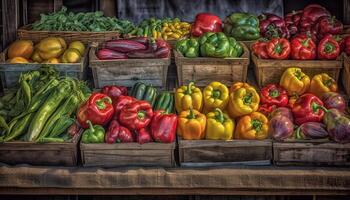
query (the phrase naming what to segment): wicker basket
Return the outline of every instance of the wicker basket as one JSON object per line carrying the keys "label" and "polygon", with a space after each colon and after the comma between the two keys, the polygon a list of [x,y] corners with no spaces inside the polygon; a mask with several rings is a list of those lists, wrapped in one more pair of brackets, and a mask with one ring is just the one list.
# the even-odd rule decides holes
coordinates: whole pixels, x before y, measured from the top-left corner
{"label": "wicker basket", "polygon": [[342,68],[342,55],[336,60],[281,60],[265,59],[261,59],[252,54],[252,60],[254,64],[254,70],[255,74],[259,87],[262,87],[268,84],[273,83],[279,83],[281,77],[285,70],[291,67],[298,67],[302,69],[304,73],[312,77],[313,76],[320,73],[326,73],[332,77],[338,82],[339,74]]}
{"label": "wicker basket", "polygon": [[86,44],[94,42],[103,42],[108,40],[115,39],[119,38],[120,35],[118,31],[98,32],[91,32],[63,31],[37,31],[31,30],[31,24],[22,27],[18,29],[17,33],[18,37],[18,39],[24,39],[31,40],[35,43],[36,43],[45,38],[51,36],[56,37],[60,37],[64,38],[67,43],[69,43],[73,41],[80,41]]}
{"label": "wicker basket", "polygon": [[220,81],[226,85],[230,85],[235,82],[245,82],[247,77],[247,71],[249,63],[250,56],[248,48],[243,43],[239,43],[243,46],[244,50],[243,55],[239,58],[212,58],[208,57],[188,58],[184,57],[181,53],[175,50],[174,52],[175,56],[175,61],[177,68],[178,81],[179,85],[187,84],[192,81],[195,81],[197,86],[205,86],[209,84],[213,81]]}

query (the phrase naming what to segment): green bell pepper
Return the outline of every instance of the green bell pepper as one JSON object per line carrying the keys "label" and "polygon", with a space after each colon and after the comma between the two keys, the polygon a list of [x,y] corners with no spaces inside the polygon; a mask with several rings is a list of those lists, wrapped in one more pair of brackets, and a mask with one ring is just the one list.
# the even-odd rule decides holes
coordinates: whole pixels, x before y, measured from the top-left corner
{"label": "green bell pepper", "polygon": [[240,57],[243,53],[243,48],[233,37],[229,37],[230,46],[229,55],[228,57]]}
{"label": "green bell pepper", "polygon": [[182,53],[184,57],[195,58],[199,56],[199,44],[197,39],[193,38],[189,39],[185,39],[181,40],[176,43],[176,50]]}
{"label": "green bell pepper", "polygon": [[238,40],[255,40],[259,38],[260,36],[259,22],[258,18],[254,15],[247,13],[234,13],[226,17],[226,18],[224,22],[224,33],[229,36],[231,36],[237,39]]}
{"label": "green bell pepper", "polygon": [[89,124],[89,129],[88,129],[83,132],[82,141],[84,143],[104,143],[105,133],[105,131],[103,127],[99,125],[91,125],[93,124],[89,121],[86,122]]}
{"label": "green bell pepper", "polygon": [[154,110],[163,110],[167,113],[171,113],[173,112],[174,102],[174,97],[172,93],[168,92],[163,92],[159,95],[158,95],[156,103],[154,107]]}
{"label": "green bell pepper", "polygon": [[143,100],[147,101],[153,106],[154,106],[156,98],[158,94],[157,89],[151,86],[147,85],[143,83],[139,83],[139,82],[135,84],[132,89],[131,96],[132,96],[139,100]]}
{"label": "green bell pepper", "polygon": [[218,33],[208,32],[201,36],[201,37],[199,41],[200,45],[200,50],[201,56],[206,57],[214,57],[221,58],[228,57],[229,55],[230,47],[230,43],[228,38],[224,33],[220,32]]}

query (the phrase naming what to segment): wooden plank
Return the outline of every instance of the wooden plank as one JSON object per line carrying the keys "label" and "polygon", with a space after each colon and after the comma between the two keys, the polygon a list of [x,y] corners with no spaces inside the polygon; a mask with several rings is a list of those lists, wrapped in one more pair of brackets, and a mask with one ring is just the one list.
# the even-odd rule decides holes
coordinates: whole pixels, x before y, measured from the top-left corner
{"label": "wooden plank", "polygon": [[217,140],[185,140],[179,139],[179,143],[180,161],[181,165],[190,166],[201,166],[199,167],[208,166],[233,165],[237,164],[240,165],[262,165],[271,164],[270,160],[272,159],[272,144],[271,140],[258,141],[240,140],[225,141]]}
{"label": "wooden plank", "polygon": [[344,88],[344,89],[350,99],[350,57],[344,54],[344,66],[342,74],[342,81]]}
{"label": "wooden plank", "polygon": [[105,16],[114,17],[116,16],[116,1],[114,0],[102,0],[104,1],[100,1],[100,10],[103,11],[103,12]]}
{"label": "wooden plank", "polygon": [[293,142],[273,142],[273,146],[274,156],[273,160],[276,165],[316,165],[339,166],[350,166],[350,144],[341,144],[332,142],[322,143],[305,142],[301,143]]}
{"label": "wooden plank", "polygon": [[343,0],[343,23],[346,24],[350,24],[350,0]]}
{"label": "wooden plank", "polygon": [[13,41],[16,40],[16,32],[20,22],[19,5],[19,0],[12,0],[10,1],[6,0],[2,0],[2,10],[3,30],[3,35],[2,46],[5,47]]}

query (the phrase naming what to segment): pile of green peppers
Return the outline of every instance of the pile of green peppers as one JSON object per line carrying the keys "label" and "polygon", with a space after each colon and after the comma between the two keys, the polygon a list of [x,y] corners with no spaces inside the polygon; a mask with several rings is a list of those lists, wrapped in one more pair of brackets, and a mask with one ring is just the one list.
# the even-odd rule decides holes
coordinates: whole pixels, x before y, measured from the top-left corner
{"label": "pile of green peppers", "polygon": [[259,20],[256,16],[248,13],[234,13],[228,16],[227,16],[224,22],[224,33],[227,35],[235,38],[242,41],[245,40],[255,40],[259,38],[260,36]]}
{"label": "pile of green peppers", "polygon": [[229,57],[233,58],[236,57],[240,57],[243,53],[243,47],[232,37],[227,37],[224,33],[220,32],[216,33],[208,32],[204,34],[199,38],[192,38],[181,40],[176,43],[176,50],[180,52],[183,56],[191,58],[195,58],[200,56],[205,57],[209,57],[224,58]]}
{"label": "pile of green peppers", "polygon": [[59,73],[51,67],[43,67],[35,71],[31,71],[21,75],[19,82],[19,88],[15,91],[8,93],[0,99],[1,105],[0,129],[2,134],[0,137],[0,142],[6,142],[16,140],[36,142],[62,142],[70,140],[70,136],[65,132],[75,121],[75,110],[79,107],[80,103],[85,101],[90,92],[85,83],[69,77],[59,77]]}

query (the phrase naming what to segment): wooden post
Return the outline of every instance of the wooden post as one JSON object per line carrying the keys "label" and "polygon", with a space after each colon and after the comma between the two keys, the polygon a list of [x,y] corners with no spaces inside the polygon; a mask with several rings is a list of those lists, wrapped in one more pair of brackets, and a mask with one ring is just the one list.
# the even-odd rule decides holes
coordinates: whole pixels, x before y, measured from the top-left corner
{"label": "wooden post", "polygon": [[347,25],[349,25],[350,23],[350,0],[343,0],[343,23]]}
{"label": "wooden post", "polygon": [[12,1],[6,0],[2,0],[2,8],[3,32],[3,36],[2,45],[3,49],[10,43],[16,40],[17,29],[19,26],[20,17],[19,12],[19,0],[10,0]]}
{"label": "wooden post", "polygon": [[116,16],[116,7],[115,0],[103,0],[101,1],[100,2],[100,10],[103,11],[105,16],[113,17]]}

